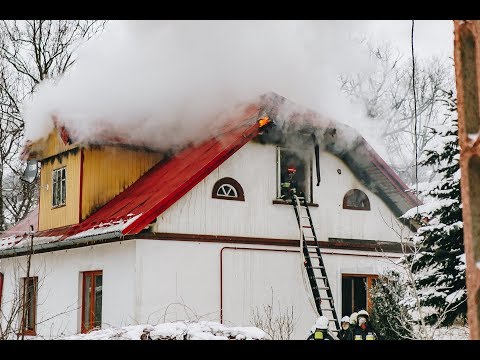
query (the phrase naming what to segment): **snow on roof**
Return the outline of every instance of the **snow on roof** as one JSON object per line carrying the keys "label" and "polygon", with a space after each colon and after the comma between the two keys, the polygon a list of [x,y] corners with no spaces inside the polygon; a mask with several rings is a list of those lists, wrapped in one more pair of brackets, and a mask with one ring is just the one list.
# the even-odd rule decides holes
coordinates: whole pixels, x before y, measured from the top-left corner
{"label": "snow on roof", "polygon": [[[95,330],[85,334],[79,334],[59,337],[55,340],[263,340],[267,339],[267,334],[262,330],[256,327],[228,327],[220,323],[207,321],[192,322],[186,321],[178,321],[171,323],[164,323],[156,325],[151,325],[147,324],[122,327],[111,327],[99,330]],[[29,339],[42,339],[38,337],[33,337]]]}

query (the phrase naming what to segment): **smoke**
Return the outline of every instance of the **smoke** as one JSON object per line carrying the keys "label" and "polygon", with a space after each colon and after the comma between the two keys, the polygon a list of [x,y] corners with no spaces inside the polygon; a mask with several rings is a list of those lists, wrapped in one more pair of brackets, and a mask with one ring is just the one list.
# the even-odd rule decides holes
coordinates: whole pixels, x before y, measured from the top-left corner
{"label": "smoke", "polygon": [[25,104],[24,111],[26,138],[33,141],[46,136],[53,128],[52,116],[57,117],[69,130],[76,140],[97,139],[101,133],[121,136],[134,143],[141,143],[163,149],[208,137],[212,120],[220,113],[227,111],[237,104],[255,99],[261,94],[273,91],[296,103],[316,111],[328,118],[345,123],[359,130],[376,148],[382,142],[372,137],[374,133],[364,117],[363,108],[351,104],[339,90],[338,75],[343,74],[373,71],[373,65],[366,50],[355,38],[355,34],[361,32],[367,24],[360,21],[251,21],[164,20],[158,21],[112,21],[99,39],[92,40],[81,49],[75,66],[59,80],[42,82],[31,100]]}

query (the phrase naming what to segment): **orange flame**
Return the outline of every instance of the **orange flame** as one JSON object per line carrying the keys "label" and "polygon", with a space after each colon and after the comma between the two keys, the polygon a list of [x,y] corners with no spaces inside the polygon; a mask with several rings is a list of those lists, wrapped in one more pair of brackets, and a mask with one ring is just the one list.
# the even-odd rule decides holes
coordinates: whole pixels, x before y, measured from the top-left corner
{"label": "orange flame", "polygon": [[260,128],[263,127],[271,122],[271,121],[268,116],[266,116],[258,120],[258,123]]}

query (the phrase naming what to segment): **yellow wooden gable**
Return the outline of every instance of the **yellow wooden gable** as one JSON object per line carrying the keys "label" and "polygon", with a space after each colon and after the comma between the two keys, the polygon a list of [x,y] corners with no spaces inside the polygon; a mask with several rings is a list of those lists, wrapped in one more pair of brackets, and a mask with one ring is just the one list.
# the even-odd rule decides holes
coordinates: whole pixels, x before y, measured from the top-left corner
{"label": "yellow wooden gable", "polygon": [[[38,229],[43,230],[56,228],[79,223],[128,187],[158,162],[164,158],[164,154],[146,149],[120,145],[110,145],[70,144],[63,141],[59,131],[54,129],[47,138],[30,145],[28,158],[41,161],[40,180],[39,219]],[[65,179],[60,186],[57,176],[59,172],[64,174]],[[62,201],[58,204],[59,195]]]}

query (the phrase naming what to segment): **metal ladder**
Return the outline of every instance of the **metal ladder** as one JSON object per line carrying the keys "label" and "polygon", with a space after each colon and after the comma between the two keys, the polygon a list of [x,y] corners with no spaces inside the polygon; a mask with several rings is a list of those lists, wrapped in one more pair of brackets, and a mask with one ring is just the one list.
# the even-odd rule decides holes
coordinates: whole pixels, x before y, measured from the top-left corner
{"label": "metal ladder", "polygon": [[[323,315],[329,318],[330,323],[329,330],[337,336],[340,330],[340,325],[334,305],[333,295],[329,284],[327,274],[321,254],[311,216],[305,196],[297,196],[295,190],[291,191],[292,198],[292,202],[299,227],[301,236],[304,259],[304,263],[315,302],[316,307],[319,315]],[[304,221],[308,218],[308,224]],[[315,263],[318,258],[318,265]],[[310,229],[311,235],[308,233]]]}

